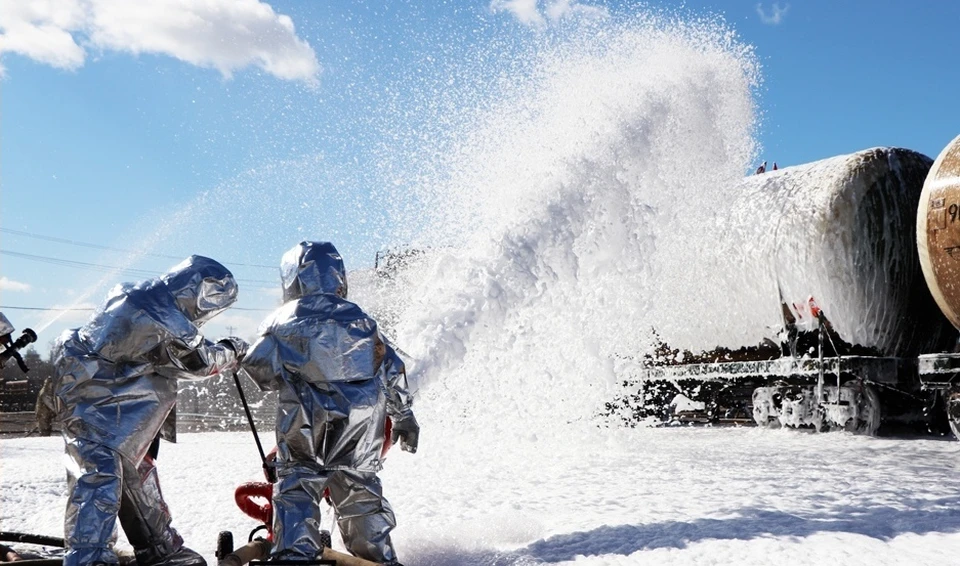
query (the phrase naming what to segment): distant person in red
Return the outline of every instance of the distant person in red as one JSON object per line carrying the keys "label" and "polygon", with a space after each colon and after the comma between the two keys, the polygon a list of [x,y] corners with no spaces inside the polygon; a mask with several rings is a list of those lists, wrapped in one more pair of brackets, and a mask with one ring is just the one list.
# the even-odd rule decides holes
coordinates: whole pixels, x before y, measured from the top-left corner
{"label": "distant person in red", "polygon": [[774,162],[773,165],[772,170],[776,171],[777,169],[778,171],[778,166],[776,162]]}
{"label": "distant person in red", "polygon": [[756,174],[760,174],[765,173],[766,169],[767,161],[763,161],[763,163],[757,168],[756,173]]}

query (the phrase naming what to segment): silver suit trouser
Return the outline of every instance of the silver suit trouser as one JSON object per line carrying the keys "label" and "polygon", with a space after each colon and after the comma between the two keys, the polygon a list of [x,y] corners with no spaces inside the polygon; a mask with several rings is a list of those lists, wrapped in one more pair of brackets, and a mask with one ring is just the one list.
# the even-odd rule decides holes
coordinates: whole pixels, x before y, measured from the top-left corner
{"label": "silver suit trouser", "polygon": [[330,490],[330,498],[334,506],[338,525],[344,544],[350,552],[359,557],[376,562],[385,563],[396,561],[396,556],[389,534],[397,523],[392,509],[383,495],[380,481],[375,472],[361,472],[350,470],[322,470],[317,464],[309,462],[291,462],[279,465],[278,478],[273,491],[275,556],[282,558],[300,557],[311,558],[319,556],[322,551],[320,539],[320,501],[326,488]]}
{"label": "silver suit trouser", "polygon": [[182,548],[183,540],[171,526],[171,516],[162,496],[153,460],[147,456],[137,465],[110,448],[99,443],[72,438],[66,445],[66,451],[73,464],[68,467],[68,504],[65,523],[65,539],[68,550],[64,558],[64,566],[88,566],[95,563],[118,564],[118,559],[112,547],[118,518],[129,541],[134,548],[139,566],[148,566],[174,554]]}

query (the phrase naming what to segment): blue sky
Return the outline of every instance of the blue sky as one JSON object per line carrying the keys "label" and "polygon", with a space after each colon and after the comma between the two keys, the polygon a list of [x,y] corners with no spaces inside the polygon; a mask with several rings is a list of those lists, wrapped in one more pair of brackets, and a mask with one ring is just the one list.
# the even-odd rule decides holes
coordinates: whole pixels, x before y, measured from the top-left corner
{"label": "blue sky", "polygon": [[[419,106],[431,91],[443,90],[450,67],[486,65],[490,55],[580,21],[661,8],[675,10],[672,3],[571,0],[441,0],[392,2],[219,0],[198,4],[177,0],[132,3],[121,0],[0,1],[0,306],[16,327],[41,327],[40,350],[64,328],[84,321],[88,310],[68,311],[53,323],[51,311],[18,309],[93,308],[110,284],[157,274],[192,252],[212,256],[232,267],[241,283],[241,309],[219,317],[211,333],[229,330],[248,335],[275,301],[279,255],[303,236],[337,241],[350,268],[370,267],[376,250],[388,244],[377,227],[376,171],[392,144],[400,145],[438,110]],[[682,17],[721,15],[742,41],[753,46],[763,69],[759,91],[761,158],[784,166],[883,145],[909,147],[933,157],[960,131],[955,95],[960,5],[943,2],[767,2],[695,0],[678,9]],[[317,187],[317,194],[299,191],[283,205],[273,202],[288,184]],[[127,267],[114,273],[99,266]],[[117,249],[142,253],[130,258]]]}

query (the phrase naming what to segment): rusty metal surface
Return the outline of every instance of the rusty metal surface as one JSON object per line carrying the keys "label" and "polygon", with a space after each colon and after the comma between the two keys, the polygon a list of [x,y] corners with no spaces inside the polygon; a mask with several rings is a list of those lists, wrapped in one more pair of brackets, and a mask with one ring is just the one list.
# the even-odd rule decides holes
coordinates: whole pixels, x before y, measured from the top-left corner
{"label": "rusty metal surface", "polygon": [[929,288],[940,309],[955,327],[960,328],[960,137],[956,137],[938,156],[927,176],[923,189],[917,215],[917,244],[922,269]]}

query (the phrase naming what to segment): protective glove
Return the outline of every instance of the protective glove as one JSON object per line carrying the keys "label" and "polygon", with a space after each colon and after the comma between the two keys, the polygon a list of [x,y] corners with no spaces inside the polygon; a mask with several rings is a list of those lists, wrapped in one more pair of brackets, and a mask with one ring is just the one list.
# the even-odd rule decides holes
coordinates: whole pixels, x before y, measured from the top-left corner
{"label": "protective glove", "polygon": [[395,445],[399,439],[400,441],[401,450],[416,454],[420,428],[415,417],[412,413],[408,413],[408,415],[401,417],[393,422],[392,433],[392,441]]}
{"label": "protective glove", "polygon": [[218,343],[226,346],[230,348],[235,352],[237,361],[242,360],[249,348],[249,344],[244,340],[240,338],[231,336],[220,340]]}

